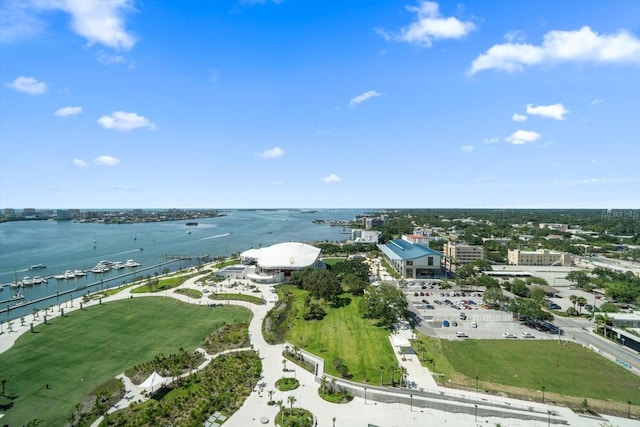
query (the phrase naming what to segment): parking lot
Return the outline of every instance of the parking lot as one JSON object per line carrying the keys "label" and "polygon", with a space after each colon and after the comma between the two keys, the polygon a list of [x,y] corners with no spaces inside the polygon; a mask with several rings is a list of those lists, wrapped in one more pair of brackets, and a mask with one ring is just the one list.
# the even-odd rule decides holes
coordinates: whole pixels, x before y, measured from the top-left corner
{"label": "parking lot", "polygon": [[[403,288],[411,310],[418,314],[422,320],[419,329],[431,336],[448,339],[480,338],[485,339],[558,339],[558,335],[541,330],[537,330],[514,319],[510,313],[496,310],[482,308],[482,290],[468,292],[452,289],[441,290],[437,280],[424,280],[407,283]],[[528,332],[532,336],[525,336]]]}

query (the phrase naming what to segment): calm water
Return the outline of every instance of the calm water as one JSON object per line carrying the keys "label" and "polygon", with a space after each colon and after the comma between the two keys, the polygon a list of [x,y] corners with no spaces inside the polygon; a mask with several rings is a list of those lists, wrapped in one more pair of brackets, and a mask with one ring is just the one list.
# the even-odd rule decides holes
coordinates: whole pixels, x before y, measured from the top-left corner
{"label": "calm water", "polygon": [[[86,223],[41,221],[8,222],[0,224],[0,284],[38,275],[49,277],[60,274],[66,270],[89,270],[102,260],[126,262],[129,258],[141,263],[143,269],[166,261],[166,254],[193,257],[192,261],[181,261],[140,273],[145,275],[168,268],[172,271],[196,264],[195,258],[207,254],[212,257],[225,256],[248,249],[289,241],[343,241],[349,236],[339,227],[313,224],[312,219],[339,220],[350,220],[365,210],[325,210],[309,213],[297,210],[257,211],[232,210],[223,212],[226,216],[197,220],[199,226],[186,226],[184,221],[143,224],[110,225]],[[87,277],[68,280],[49,279],[48,283],[17,289],[29,301],[96,283],[96,287],[117,285],[128,279],[115,276],[132,272],[130,268],[102,274],[87,273]],[[7,302],[17,291],[6,286],[0,294],[0,311],[15,305],[15,301]],[[0,321],[31,313],[35,306],[31,304],[1,314]],[[85,289],[37,305],[41,309],[74,298],[86,293]],[[48,268],[39,270],[28,270],[29,266],[43,263]],[[99,285],[101,279],[108,284]]]}

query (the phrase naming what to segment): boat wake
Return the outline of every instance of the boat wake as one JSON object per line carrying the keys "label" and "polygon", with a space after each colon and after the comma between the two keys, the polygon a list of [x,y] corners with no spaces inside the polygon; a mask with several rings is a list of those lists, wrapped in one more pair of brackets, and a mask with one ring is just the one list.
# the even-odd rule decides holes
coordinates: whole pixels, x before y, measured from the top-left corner
{"label": "boat wake", "polygon": [[200,240],[206,240],[218,238],[229,236],[232,233],[225,233],[223,234],[206,237],[199,239]]}
{"label": "boat wake", "polygon": [[108,255],[111,256],[120,255],[129,253],[138,252],[142,249],[139,248],[138,248],[130,250],[119,252],[112,254]]}

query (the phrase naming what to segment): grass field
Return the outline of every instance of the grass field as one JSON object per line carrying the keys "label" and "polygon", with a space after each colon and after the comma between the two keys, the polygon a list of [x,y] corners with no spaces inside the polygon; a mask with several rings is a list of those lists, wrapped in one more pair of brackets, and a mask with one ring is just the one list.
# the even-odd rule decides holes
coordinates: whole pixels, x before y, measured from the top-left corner
{"label": "grass field", "polygon": [[265,304],[265,300],[259,297],[245,294],[233,293],[217,293],[215,294],[209,294],[208,298],[214,300],[225,300],[223,301],[231,300],[246,301],[254,304],[263,305]]}
{"label": "grass field", "polygon": [[329,258],[323,258],[322,260],[328,265],[334,265],[347,259],[346,257],[331,257]]}
{"label": "grass field", "polygon": [[49,324],[36,327],[34,334],[27,333],[20,337],[12,348],[0,355],[1,378],[6,379],[6,395],[10,398],[0,398],[2,405],[12,404],[1,420],[2,425],[24,425],[36,416],[44,421],[43,425],[64,425],[76,405],[97,386],[135,364],[150,360],[156,355],[174,353],[181,347],[191,352],[211,333],[224,323],[247,322],[252,316],[248,310],[233,306],[211,309],[207,307],[186,304],[168,298],[134,298],[109,303],[71,312],[64,317],[51,320]]}
{"label": "grass field", "polygon": [[346,366],[354,381],[380,384],[380,366],[384,366],[389,373],[385,373],[385,382],[390,382],[391,377],[390,370],[391,366],[397,366],[397,362],[388,338],[388,331],[374,326],[371,321],[360,317],[358,313],[358,297],[343,295],[352,299],[351,303],[344,307],[333,309],[327,309],[327,316],[322,321],[306,321],[301,317],[305,311],[304,304],[304,296],[306,292],[291,286],[285,288],[296,296],[292,311],[297,312],[297,316],[293,321],[293,326],[286,335],[288,341],[305,349],[325,359],[325,369],[330,374],[339,376],[333,366],[333,361],[335,357],[341,358]]}
{"label": "grass field", "polygon": [[[621,414],[626,412],[628,399],[635,402],[640,386],[640,377],[589,350],[571,342],[561,345],[554,341],[484,340],[449,341],[419,336],[427,359],[433,359],[433,363],[422,363],[432,371],[444,374],[443,380],[459,386],[474,388],[477,375],[480,389],[506,393],[541,401],[543,385],[547,400],[577,406],[585,399],[598,409],[613,410]],[[416,344],[414,348],[419,357],[423,355]]]}

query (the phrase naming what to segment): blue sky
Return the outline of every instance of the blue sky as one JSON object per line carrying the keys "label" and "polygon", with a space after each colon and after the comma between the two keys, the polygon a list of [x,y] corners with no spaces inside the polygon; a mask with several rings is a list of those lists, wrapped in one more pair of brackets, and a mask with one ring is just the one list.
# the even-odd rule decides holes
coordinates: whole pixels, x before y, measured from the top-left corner
{"label": "blue sky", "polygon": [[285,207],[314,208],[359,207],[418,208],[456,207],[501,208],[640,208],[640,1],[477,1],[473,2],[258,0],[217,1],[87,0],[3,0],[0,6],[0,207],[71,208],[218,208]]}

